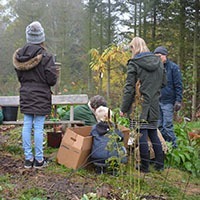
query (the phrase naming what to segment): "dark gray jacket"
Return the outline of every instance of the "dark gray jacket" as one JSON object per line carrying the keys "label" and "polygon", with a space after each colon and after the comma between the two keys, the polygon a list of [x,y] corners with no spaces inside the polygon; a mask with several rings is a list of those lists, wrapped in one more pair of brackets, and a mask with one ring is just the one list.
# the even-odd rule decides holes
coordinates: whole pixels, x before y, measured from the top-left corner
{"label": "dark gray jacket", "polygon": [[56,69],[55,63],[52,55],[47,53],[45,49],[41,45],[26,44],[23,48],[19,49],[14,53],[13,58],[13,64],[17,73],[18,79],[21,85],[20,90],[20,108],[22,113],[27,114],[46,115],[51,113],[51,86],[55,85],[57,80]]}
{"label": "dark gray jacket", "polygon": [[[109,158],[115,156],[117,157],[122,156],[121,158],[121,162],[125,163],[127,162],[126,151],[125,147],[119,145],[119,142],[123,141],[124,136],[123,135],[118,129],[113,130],[109,129],[111,128],[107,122],[100,122],[95,125],[94,125],[92,129],[91,134],[93,137],[93,143],[91,155],[92,160],[96,160],[98,162],[104,162]],[[113,142],[112,147],[113,147],[112,150],[108,150],[108,142],[111,141]],[[113,138],[117,138],[116,140]],[[121,154],[119,152],[120,150]]]}
{"label": "dark gray jacket", "polygon": [[121,112],[125,113],[129,112],[134,101],[136,88],[135,87],[137,80],[140,80],[140,92],[143,98],[141,116],[140,115],[141,120],[144,120],[148,122],[154,122],[158,120],[159,116],[159,100],[161,87],[163,87],[166,83],[166,74],[162,63],[159,57],[156,56],[149,52],[145,52],[147,53],[142,53],[137,55],[132,59],[128,60],[128,67],[126,83],[124,88],[123,103],[122,101]]}

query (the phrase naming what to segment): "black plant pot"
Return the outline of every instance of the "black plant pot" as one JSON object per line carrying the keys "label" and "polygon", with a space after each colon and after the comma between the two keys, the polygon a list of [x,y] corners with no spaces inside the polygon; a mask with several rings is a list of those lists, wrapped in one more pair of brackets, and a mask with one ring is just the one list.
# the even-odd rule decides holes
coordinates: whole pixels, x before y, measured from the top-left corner
{"label": "black plant pot", "polygon": [[50,147],[55,148],[59,148],[62,140],[62,136],[63,136],[62,132],[56,132],[52,131],[54,132],[47,132],[47,146]]}
{"label": "black plant pot", "polygon": [[17,120],[18,112],[18,106],[3,106],[2,108],[3,116],[3,120],[6,121],[15,121]]}

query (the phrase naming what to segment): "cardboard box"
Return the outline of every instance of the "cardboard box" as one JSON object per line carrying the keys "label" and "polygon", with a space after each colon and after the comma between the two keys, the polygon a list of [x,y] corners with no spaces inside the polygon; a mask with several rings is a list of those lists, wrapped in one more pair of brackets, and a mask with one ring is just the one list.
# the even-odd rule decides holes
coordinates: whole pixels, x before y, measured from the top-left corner
{"label": "cardboard box", "polygon": [[62,140],[60,147],[57,154],[57,162],[64,165],[68,168],[76,169],[85,165],[87,161],[88,157],[91,152],[92,144],[92,136],[90,136],[90,132],[92,128],[92,126],[85,126],[81,127],[75,127],[67,128]]}

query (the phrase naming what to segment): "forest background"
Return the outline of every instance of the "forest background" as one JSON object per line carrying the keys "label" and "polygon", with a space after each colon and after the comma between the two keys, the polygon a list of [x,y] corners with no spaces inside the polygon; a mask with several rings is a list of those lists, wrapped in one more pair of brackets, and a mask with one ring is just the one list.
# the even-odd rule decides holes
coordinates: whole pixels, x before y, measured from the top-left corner
{"label": "forest background", "polygon": [[59,84],[59,93],[65,94],[80,93],[86,93],[90,96],[97,94],[105,96],[111,108],[115,108],[120,106],[123,87],[126,76],[126,62],[131,56],[128,48],[128,44],[134,36],[140,36],[145,40],[151,52],[158,46],[163,45],[169,50],[169,58],[180,66],[182,72],[184,89],[183,96],[183,108],[180,113],[180,115],[189,117],[195,120],[195,115],[200,106],[200,25],[199,20],[200,0],[88,0],[0,0],[0,91],[0,95],[17,95],[19,92],[19,86],[12,62],[12,55],[16,49],[22,47],[25,43],[25,29],[28,24],[36,20],[40,21],[45,30],[46,38],[45,44],[50,52],[55,55],[56,61],[61,64]]}

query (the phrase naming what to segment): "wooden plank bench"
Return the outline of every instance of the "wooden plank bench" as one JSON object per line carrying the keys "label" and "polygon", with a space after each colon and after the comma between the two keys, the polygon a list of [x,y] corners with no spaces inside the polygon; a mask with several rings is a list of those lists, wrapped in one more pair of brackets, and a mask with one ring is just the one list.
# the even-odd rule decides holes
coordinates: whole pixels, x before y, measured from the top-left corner
{"label": "wooden plank bench", "polygon": [[[74,94],[70,95],[52,95],[52,105],[56,106],[59,105],[69,105],[70,107],[70,120],[63,120],[65,121],[59,120],[60,121],[47,120],[45,121],[45,125],[52,125],[56,124],[57,125],[62,124],[66,124],[69,126],[80,125],[84,125],[84,123],[85,122],[81,121],[74,120],[74,106],[76,105],[80,105],[87,104],[88,102],[88,95],[86,94]],[[19,96],[0,96],[0,106],[19,106]],[[20,120],[16,120],[18,121],[3,121],[2,125],[22,125],[24,121]]]}

